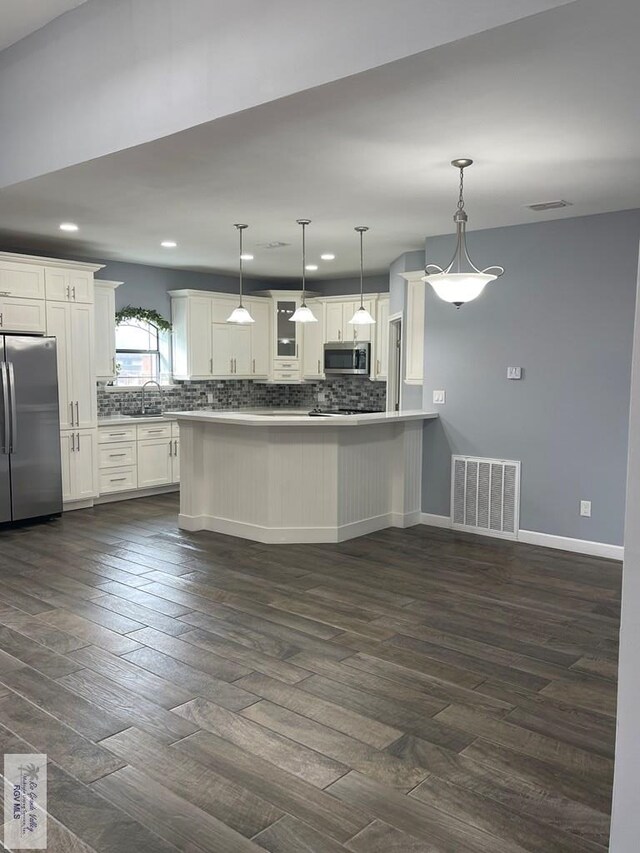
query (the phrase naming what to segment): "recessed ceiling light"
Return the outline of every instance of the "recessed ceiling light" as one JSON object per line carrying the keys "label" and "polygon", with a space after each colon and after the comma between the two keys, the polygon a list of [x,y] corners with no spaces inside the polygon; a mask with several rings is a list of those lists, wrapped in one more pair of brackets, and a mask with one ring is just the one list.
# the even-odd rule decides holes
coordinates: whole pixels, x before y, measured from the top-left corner
{"label": "recessed ceiling light", "polygon": [[308,271],[314,271],[318,270],[318,266],[315,264],[307,264],[304,268]]}
{"label": "recessed ceiling light", "polygon": [[325,253],[321,255],[321,260],[327,261],[331,261],[335,259],[335,254],[331,253]]}
{"label": "recessed ceiling light", "polygon": [[176,248],[178,243],[172,240],[163,240],[160,245],[164,248]]}
{"label": "recessed ceiling light", "polygon": [[253,255],[249,253],[243,253],[240,255],[240,259],[244,261],[250,261],[254,259]]}
{"label": "recessed ceiling light", "polygon": [[79,226],[77,224],[70,222],[64,222],[59,225],[59,229],[66,232],[76,232],[79,230]]}

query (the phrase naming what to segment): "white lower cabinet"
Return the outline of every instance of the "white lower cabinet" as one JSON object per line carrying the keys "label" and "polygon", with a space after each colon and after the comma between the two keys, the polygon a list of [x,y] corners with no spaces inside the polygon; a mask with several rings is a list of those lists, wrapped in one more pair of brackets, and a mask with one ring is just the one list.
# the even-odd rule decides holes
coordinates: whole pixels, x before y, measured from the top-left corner
{"label": "white lower cabinet", "polygon": [[166,422],[119,426],[100,426],[99,432],[100,495],[155,488],[179,483],[180,476],[179,455],[179,428],[177,424]]}
{"label": "white lower cabinet", "polygon": [[98,494],[97,429],[66,431],[61,432],[61,452],[62,470],[63,502],[81,501],[93,498]]}

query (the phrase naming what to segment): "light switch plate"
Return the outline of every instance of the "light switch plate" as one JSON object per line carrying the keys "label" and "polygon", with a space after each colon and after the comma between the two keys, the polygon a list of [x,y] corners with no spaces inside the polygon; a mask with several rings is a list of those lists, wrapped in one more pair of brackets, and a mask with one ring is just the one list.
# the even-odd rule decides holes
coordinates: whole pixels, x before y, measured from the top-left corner
{"label": "light switch plate", "polygon": [[580,515],[584,517],[591,517],[591,501],[585,500],[580,500]]}
{"label": "light switch plate", "polygon": [[433,404],[446,404],[446,391],[442,389],[438,390],[433,390]]}
{"label": "light switch plate", "polygon": [[507,367],[507,378],[511,380],[520,380],[522,377],[522,367]]}

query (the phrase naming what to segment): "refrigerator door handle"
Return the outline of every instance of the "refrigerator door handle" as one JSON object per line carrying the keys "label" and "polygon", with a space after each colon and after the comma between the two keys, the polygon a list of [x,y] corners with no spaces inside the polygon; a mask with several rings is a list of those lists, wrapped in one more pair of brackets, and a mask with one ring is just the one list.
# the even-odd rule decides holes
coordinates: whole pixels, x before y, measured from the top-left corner
{"label": "refrigerator door handle", "polygon": [[17,411],[15,385],[15,380],[14,367],[12,362],[7,363],[9,382],[9,388],[11,415],[11,434],[9,450],[10,453],[15,453],[16,449],[17,435]]}
{"label": "refrigerator door handle", "polygon": [[9,454],[10,439],[9,414],[9,397],[7,375],[7,366],[5,362],[0,362],[0,385],[2,390],[3,402],[3,410],[4,414],[2,436],[2,454]]}

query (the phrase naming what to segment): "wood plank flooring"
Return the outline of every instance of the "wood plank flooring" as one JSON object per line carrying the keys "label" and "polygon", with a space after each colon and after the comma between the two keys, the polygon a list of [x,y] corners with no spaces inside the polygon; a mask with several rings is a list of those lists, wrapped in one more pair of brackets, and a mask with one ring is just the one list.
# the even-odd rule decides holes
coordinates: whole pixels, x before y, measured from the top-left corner
{"label": "wood plank flooring", "polygon": [[392,529],[338,545],[268,546],[208,533],[189,534],[177,530],[177,496],[165,495],[69,513],[59,520],[0,532],[0,741],[3,752],[46,752],[49,757],[49,853],[261,853],[596,853],[607,850],[614,748],[620,565],[613,562],[430,528]]}

